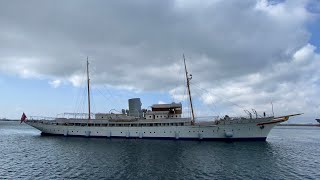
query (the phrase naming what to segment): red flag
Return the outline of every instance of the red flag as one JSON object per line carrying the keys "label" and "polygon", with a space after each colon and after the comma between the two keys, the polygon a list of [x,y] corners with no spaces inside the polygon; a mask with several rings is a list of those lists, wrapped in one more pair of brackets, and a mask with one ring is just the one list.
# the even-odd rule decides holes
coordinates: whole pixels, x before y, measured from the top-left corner
{"label": "red flag", "polygon": [[20,124],[25,121],[26,121],[27,117],[23,111],[23,113],[21,119]]}

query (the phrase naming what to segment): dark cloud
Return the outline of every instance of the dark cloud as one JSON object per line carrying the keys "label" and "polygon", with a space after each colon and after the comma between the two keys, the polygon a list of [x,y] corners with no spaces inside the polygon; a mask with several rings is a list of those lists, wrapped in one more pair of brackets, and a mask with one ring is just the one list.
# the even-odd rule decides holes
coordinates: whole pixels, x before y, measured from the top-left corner
{"label": "dark cloud", "polygon": [[[309,1],[261,1],[242,0],[222,1],[157,1],[75,1],[30,1],[22,3],[18,1],[0,1],[0,8],[0,70],[6,73],[11,73],[33,78],[45,78],[51,82],[71,82],[76,85],[82,72],[85,59],[88,55],[91,62],[93,83],[144,90],[161,91],[167,91],[174,88],[183,75],[182,53],[186,54],[189,69],[194,75],[194,81],[200,82],[207,88],[214,88],[216,84],[231,84],[235,82],[240,82],[244,84],[257,74],[262,77],[269,77],[262,82],[257,82],[249,84],[253,90],[272,93],[279,88],[276,84],[287,82],[305,82],[305,78],[310,79],[317,73],[313,68],[309,68],[311,63],[297,66],[291,65],[294,54],[309,43],[310,34],[305,25],[314,19],[315,15],[310,13],[305,7]],[[275,67],[285,63],[295,70],[279,73]],[[308,76],[304,74],[310,72]]]}

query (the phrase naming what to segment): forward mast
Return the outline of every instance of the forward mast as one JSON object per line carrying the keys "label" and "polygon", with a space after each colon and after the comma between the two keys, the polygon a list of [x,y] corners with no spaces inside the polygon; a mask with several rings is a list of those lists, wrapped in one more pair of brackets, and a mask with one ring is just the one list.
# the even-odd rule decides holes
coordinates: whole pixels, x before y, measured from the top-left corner
{"label": "forward mast", "polygon": [[89,123],[91,119],[91,115],[90,102],[90,84],[89,69],[89,65],[88,56],[87,58],[87,88],[88,96],[87,94],[88,98],[88,121]]}
{"label": "forward mast", "polygon": [[186,65],[184,53],[183,55],[185,69],[185,73],[186,75],[187,85],[188,93],[190,104],[192,116],[192,119],[191,124],[193,125],[195,124],[195,120],[193,106],[191,93],[190,88],[190,80],[192,79],[192,75],[190,74],[189,76]]}

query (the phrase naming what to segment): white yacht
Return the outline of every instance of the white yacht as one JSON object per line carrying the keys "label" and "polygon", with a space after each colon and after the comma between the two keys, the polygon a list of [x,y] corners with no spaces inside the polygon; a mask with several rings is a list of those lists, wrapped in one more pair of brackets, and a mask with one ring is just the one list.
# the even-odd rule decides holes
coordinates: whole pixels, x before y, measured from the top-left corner
{"label": "white yacht", "polygon": [[147,138],[162,139],[189,140],[229,140],[233,141],[238,140],[261,141],[265,141],[271,129],[280,123],[288,120],[290,116],[295,116],[301,114],[295,114],[278,117],[266,117],[265,115],[261,117],[256,114],[249,114],[249,117],[230,117],[226,115],[222,118],[207,119],[207,121],[195,121],[190,90],[190,81],[192,77],[188,73],[184,58],[185,73],[192,117],[188,118],[182,117],[182,103],[160,104],[153,104],[149,110],[141,109],[141,102],[139,98],[129,99],[129,107],[127,111],[123,109],[121,113],[116,114],[112,113],[102,113],[92,114],[90,108],[90,90],[89,65],[87,60],[87,77],[88,99],[88,112],[85,118],[79,118],[79,116],[83,117],[83,115],[75,114],[64,114],[70,117],[46,118],[28,118],[24,115],[21,120],[27,124],[41,131],[43,135],[81,136],[88,137],[123,138],[132,138],[143,139]]}

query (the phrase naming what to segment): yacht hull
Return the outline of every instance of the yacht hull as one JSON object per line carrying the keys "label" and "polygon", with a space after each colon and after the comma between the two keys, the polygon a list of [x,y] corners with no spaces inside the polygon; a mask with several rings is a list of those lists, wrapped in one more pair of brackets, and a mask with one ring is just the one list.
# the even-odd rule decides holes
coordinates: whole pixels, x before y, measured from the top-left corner
{"label": "yacht hull", "polygon": [[45,124],[38,121],[26,121],[27,124],[41,131],[43,136],[44,135],[77,136],[86,137],[120,138],[149,139],[163,139],[186,140],[215,140],[219,141],[223,140],[240,141],[265,141],[269,133],[273,127],[281,122],[263,125],[259,125],[256,122],[243,124],[235,124],[213,125],[196,125],[174,126],[139,127],[115,127],[93,126],[71,126],[63,125]]}

